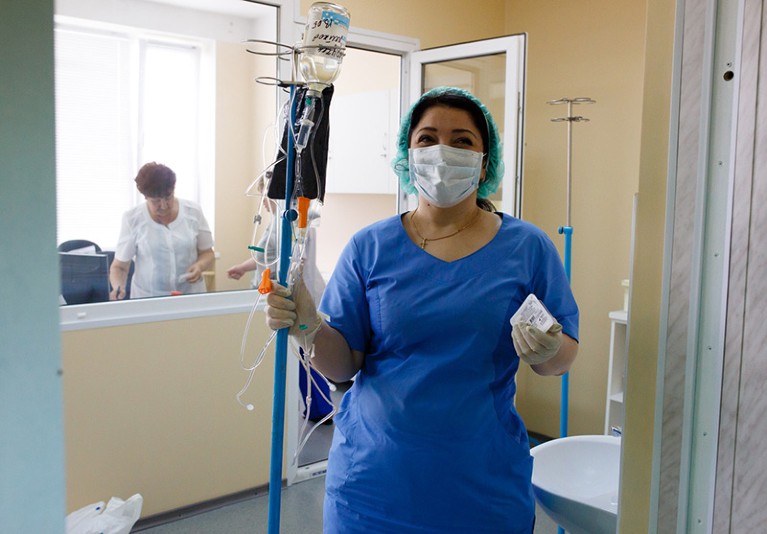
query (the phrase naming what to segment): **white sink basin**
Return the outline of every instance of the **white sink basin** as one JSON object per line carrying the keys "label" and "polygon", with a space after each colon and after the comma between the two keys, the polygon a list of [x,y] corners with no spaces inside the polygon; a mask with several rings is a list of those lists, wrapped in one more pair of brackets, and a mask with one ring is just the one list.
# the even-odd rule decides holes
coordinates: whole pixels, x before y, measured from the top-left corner
{"label": "white sink basin", "polygon": [[615,534],[617,527],[617,516],[620,468],[620,451],[621,441],[618,437],[599,435],[573,436],[551,440],[535,447],[531,451],[534,461],[532,481],[536,499],[540,507],[559,525],[571,534]]}

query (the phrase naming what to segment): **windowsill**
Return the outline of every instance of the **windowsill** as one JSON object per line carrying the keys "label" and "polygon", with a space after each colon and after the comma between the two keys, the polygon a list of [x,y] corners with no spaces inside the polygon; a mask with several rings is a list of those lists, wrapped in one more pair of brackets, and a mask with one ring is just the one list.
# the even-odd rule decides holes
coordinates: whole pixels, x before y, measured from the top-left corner
{"label": "windowsill", "polygon": [[258,301],[259,293],[255,290],[244,290],[165,297],[65,306],[60,306],[60,331],[69,331],[137,324],[161,321],[249,312]]}

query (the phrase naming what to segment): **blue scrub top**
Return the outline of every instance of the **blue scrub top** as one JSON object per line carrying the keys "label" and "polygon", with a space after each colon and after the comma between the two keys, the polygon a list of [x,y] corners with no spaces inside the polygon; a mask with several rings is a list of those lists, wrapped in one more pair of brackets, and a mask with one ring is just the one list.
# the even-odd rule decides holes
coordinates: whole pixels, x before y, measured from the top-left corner
{"label": "blue scrub top", "polygon": [[520,361],[512,346],[510,318],[531,292],[541,299],[569,336],[578,339],[578,311],[558,253],[548,236],[533,225],[503,214],[501,228],[491,242],[467,257],[449,263],[432,256],[410,241],[398,215],[360,230],[344,249],[321,301],[320,309],[330,317],[329,324],[343,334],[351,348],[365,353],[364,365],[339,407],[326,480],[324,527],[325,533],[531,533],[535,509],[531,483],[532,466],[526,429],[513,404],[516,372]]}

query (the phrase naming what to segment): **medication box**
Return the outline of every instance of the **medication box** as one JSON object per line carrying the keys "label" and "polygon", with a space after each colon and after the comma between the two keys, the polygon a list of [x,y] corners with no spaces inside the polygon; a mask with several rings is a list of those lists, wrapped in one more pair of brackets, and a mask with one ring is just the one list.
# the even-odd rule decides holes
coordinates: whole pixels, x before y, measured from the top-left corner
{"label": "medication box", "polygon": [[525,300],[517,311],[512,317],[510,321],[512,325],[519,323],[525,323],[535,326],[543,332],[547,332],[556,322],[552,315],[548,311],[545,307],[534,294],[530,294]]}

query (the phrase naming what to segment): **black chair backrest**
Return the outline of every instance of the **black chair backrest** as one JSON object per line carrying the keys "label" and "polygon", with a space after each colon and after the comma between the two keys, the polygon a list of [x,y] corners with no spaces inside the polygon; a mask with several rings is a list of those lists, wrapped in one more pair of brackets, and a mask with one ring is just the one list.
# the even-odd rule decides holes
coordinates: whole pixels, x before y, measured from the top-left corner
{"label": "black chair backrest", "polygon": [[101,252],[101,248],[95,243],[88,240],[79,239],[75,240],[70,240],[60,243],[57,248],[59,252],[68,252],[79,249],[85,248],[91,246],[95,247],[95,252]]}

